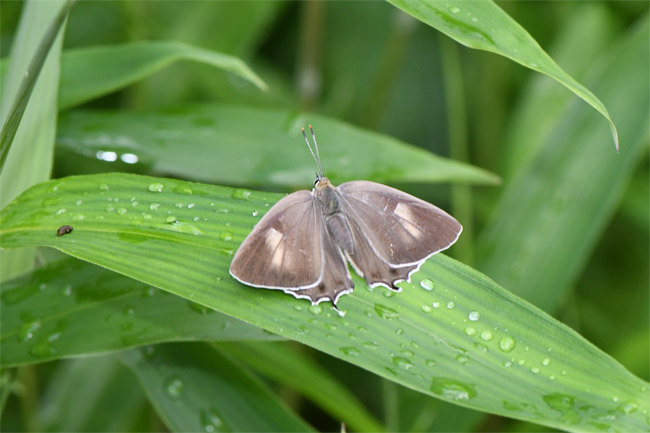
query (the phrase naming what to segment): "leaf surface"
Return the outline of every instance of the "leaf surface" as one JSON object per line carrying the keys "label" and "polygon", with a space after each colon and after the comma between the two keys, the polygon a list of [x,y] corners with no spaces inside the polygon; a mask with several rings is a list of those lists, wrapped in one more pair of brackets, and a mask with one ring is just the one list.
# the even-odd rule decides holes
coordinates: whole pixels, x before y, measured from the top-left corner
{"label": "leaf surface", "polygon": [[[371,291],[355,275],[356,291],[339,299],[339,306],[346,314],[342,318],[327,303],[315,306],[279,292],[242,286],[229,277],[228,269],[234,250],[280,195],[122,173],[63,178],[37,185],[1,212],[1,247],[49,246],[124,274],[343,359],[407,387],[472,408],[573,431],[638,430],[648,429],[645,411],[649,404],[648,385],[573,331],[530,304],[514,296],[478,272],[440,254],[426,262],[410,283],[401,283],[403,292],[396,294],[380,287]],[[73,224],[74,231],[62,237],[55,234],[62,224]]]}

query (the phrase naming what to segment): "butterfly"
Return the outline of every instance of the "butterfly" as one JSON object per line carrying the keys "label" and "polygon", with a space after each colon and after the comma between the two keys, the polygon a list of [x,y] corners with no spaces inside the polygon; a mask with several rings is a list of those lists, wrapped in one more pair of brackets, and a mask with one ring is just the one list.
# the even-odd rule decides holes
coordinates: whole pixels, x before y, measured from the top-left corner
{"label": "butterfly", "polygon": [[463,227],[457,220],[436,206],[399,190],[377,183],[361,180],[347,182],[336,187],[324,176],[314,132],[310,124],[315,153],[302,127],[303,135],[319,170],[312,191],[303,190],[292,193],[278,201],[259,222],[237,250],[230,267],[230,275],[244,284],[261,288],[281,290],[298,298],[308,299],[314,304],[330,300],[336,309],[339,297],[353,291],[354,287],[347,263],[372,287],[381,286],[398,291],[397,282],[410,281],[411,276],[431,256],[450,247],[460,236]]}

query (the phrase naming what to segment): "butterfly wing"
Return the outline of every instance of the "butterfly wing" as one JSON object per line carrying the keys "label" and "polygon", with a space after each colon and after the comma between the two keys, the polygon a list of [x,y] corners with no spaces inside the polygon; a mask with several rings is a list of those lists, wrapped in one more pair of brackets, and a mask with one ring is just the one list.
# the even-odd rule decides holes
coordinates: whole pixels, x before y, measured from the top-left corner
{"label": "butterfly wing", "polygon": [[242,283],[257,287],[282,290],[297,297],[310,299],[315,303],[328,299],[335,301],[337,297],[353,288],[342,253],[328,236],[324,228],[321,208],[308,191],[297,191],[280,200],[261,220],[240,246],[230,266],[230,274]]}
{"label": "butterfly wing", "polygon": [[410,274],[417,269],[428,257],[449,247],[456,241],[462,230],[462,226],[452,217],[434,205],[388,186],[366,181],[353,181],[342,184],[337,188],[342,199],[341,203],[354,239],[354,251],[346,251],[352,263],[371,285],[381,284],[394,288],[394,283],[401,280],[408,280]]}

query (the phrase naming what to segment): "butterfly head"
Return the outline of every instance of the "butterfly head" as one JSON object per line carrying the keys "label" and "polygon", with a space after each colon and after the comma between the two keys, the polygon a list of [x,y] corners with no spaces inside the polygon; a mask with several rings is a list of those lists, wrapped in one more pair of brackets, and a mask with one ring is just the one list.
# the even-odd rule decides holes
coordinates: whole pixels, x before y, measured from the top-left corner
{"label": "butterfly head", "polygon": [[330,181],[327,177],[321,176],[317,173],[317,175],[316,179],[314,183],[314,190],[321,190],[329,187],[333,187]]}

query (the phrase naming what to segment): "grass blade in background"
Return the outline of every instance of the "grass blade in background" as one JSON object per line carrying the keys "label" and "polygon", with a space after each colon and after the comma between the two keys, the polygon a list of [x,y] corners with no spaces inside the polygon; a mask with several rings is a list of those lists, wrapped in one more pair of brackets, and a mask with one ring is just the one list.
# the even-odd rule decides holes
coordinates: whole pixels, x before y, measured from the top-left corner
{"label": "grass blade in background", "polygon": [[525,169],[520,171],[506,189],[491,219],[485,227],[477,242],[478,268],[497,281],[546,311],[554,311],[579,275],[602,231],[618,205],[627,183],[642,155],[647,154],[649,109],[647,72],[648,56],[648,22],[644,19],[633,31],[619,42],[605,62],[600,63],[599,77],[594,86],[611,108],[621,130],[621,136],[627,144],[620,154],[614,155],[603,146],[592,146],[605,141],[603,130],[582,107],[576,104],[569,106],[545,141],[544,146]]}
{"label": "grass blade in background", "polygon": [[29,274],[4,283],[1,296],[2,328],[0,335],[0,363],[5,367],[110,351],[160,342],[190,340],[211,340],[215,341],[253,339],[258,340],[279,338],[245,323],[137,281],[79,260],[69,258],[51,264]]}
{"label": "grass blade in background", "polygon": [[618,151],[618,135],[616,127],[603,103],[588,89],[578,82],[557,65],[553,59],[544,51],[528,32],[502,10],[497,4],[490,0],[469,2],[460,0],[453,0],[441,2],[422,0],[387,0],[393,5],[423,22],[433,27],[466,46],[499,54],[533,70],[543,73],[556,80],[592,106],[608,120],[617,151]]}
{"label": "grass blade in background", "polygon": [[377,432],[385,429],[361,404],[353,394],[325,369],[312,360],[304,353],[297,350],[288,344],[267,344],[258,342],[252,343],[236,342],[238,343],[220,343],[216,346],[221,350],[239,360],[250,368],[265,376],[296,390],[329,413],[334,419],[338,419],[345,423],[350,430]]}
{"label": "grass blade in background", "polygon": [[[1,247],[49,246],[103,266],[333,355],[405,386],[472,408],[573,431],[598,430],[647,430],[648,384],[625,370],[620,364],[547,314],[507,292],[481,274],[439,253],[428,261],[399,295],[381,288],[368,291],[357,276],[355,292],[339,300],[339,307],[348,314],[341,318],[328,304],[315,306],[282,293],[242,286],[229,277],[228,268],[234,251],[260,217],[281,195],[134,175],[108,174],[63,178],[37,185],[22,195],[20,199],[2,211]],[[74,232],[58,238],[55,230],[62,224],[74,224]]]}
{"label": "grass blade in background", "polygon": [[58,365],[44,391],[42,401],[42,425],[45,432],[100,432],[133,431],[133,421],[146,406],[146,399],[132,375],[114,356],[106,356],[73,360]]}
{"label": "grass blade in background", "polygon": [[[50,27],[66,3],[58,0],[46,3],[35,1],[25,2],[17,35],[12,48],[6,82],[3,81],[2,100],[3,140],[12,138],[10,149],[8,140],[2,144],[3,158],[7,157],[0,174],[0,208],[4,208],[7,204],[22,192],[33,185],[49,178],[51,170],[56,126],[56,103],[59,75],[59,63],[62,38],[61,32],[54,41],[50,40],[60,29]],[[35,250],[27,249],[14,252],[0,252],[1,279],[5,280],[32,268],[35,255]],[[27,92],[30,78],[22,85],[24,74],[31,66],[39,70],[38,79],[31,92]],[[24,110],[23,116],[13,116],[11,109],[20,111]],[[14,130],[15,135],[8,133],[4,136],[5,127]],[[32,103],[25,106],[26,98],[31,98]],[[22,102],[14,103],[15,98],[19,98]],[[63,26],[63,21],[57,23]],[[49,45],[49,50],[45,49]]]}
{"label": "grass blade in background", "polygon": [[134,372],[143,386],[148,397],[167,427],[174,432],[200,431],[287,432],[299,432],[314,430],[292,412],[260,382],[218,351],[206,344],[196,343],[175,343],[148,347],[122,353],[120,357]]}
{"label": "grass blade in background", "polygon": [[300,128],[313,124],[318,138],[324,169],[328,177],[337,183],[350,180],[363,179],[387,182],[416,182],[455,181],[467,183],[496,183],[497,178],[484,170],[437,156],[384,135],[358,128],[337,120],[316,114],[304,114],[283,110],[270,110],[212,104],[189,107],[172,111],[143,113],[74,111],[62,117],[57,141],[59,149],[93,158],[111,151],[117,160],[125,154],[134,155],[139,164],[152,172],[233,185],[267,185],[306,188],[313,184],[315,164],[306,147]]}
{"label": "grass blade in background", "polygon": [[[509,181],[513,175],[526,166],[532,157],[538,152],[566,111],[574,102],[573,96],[544,75],[535,74],[529,81],[512,110],[512,114],[501,154],[504,169],[501,173]],[[567,69],[572,75],[581,80],[595,67],[594,59],[606,50],[607,45],[613,40],[613,24],[605,4],[596,2],[584,2],[568,17],[561,33],[555,38],[549,51],[555,59]]]}
{"label": "grass blade in background", "polygon": [[[48,56],[55,44],[55,40],[63,27],[69,11],[73,3],[68,0],[63,7],[55,6],[52,11],[60,7],[59,11],[47,28],[44,34],[36,34],[32,40],[36,42],[38,37],[42,37],[34,51],[27,51],[32,54],[28,65],[21,65],[21,59],[17,58],[18,47],[14,46],[12,59],[11,78],[8,84],[3,83],[6,77],[0,76],[4,96],[2,100],[2,113],[0,117],[2,124],[2,128],[0,132],[0,173],[4,167],[8,153],[25,111],[29,100]],[[37,17],[25,18],[22,22],[33,21],[29,24],[35,24]],[[41,15],[46,19],[51,17],[49,13]]]}
{"label": "grass blade in background", "polygon": [[67,109],[120,89],[141,80],[174,63],[183,60],[191,60],[233,73],[249,81],[262,90],[266,90],[267,86],[242,60],[236,57],[175,41],[146,41],[121,45],[107,46],[97,46],[72,50],[64,52],[61,61],[61,85],[58,104],[60,110]]}

